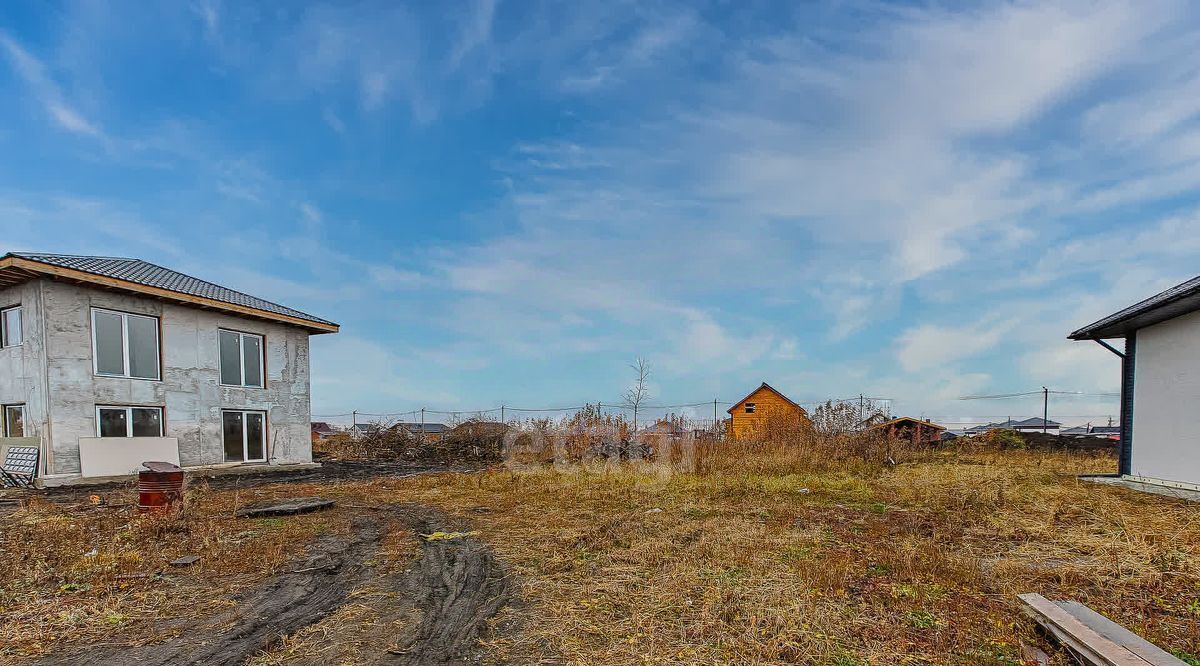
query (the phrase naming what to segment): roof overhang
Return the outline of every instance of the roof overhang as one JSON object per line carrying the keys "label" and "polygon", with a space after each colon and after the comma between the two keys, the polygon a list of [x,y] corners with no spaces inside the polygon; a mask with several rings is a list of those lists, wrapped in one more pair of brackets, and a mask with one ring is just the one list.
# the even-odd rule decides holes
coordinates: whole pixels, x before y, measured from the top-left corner
{"label": "roof overhang", "polygon": [[807,411],[800,406],[785,395],[764,381],[760,386],[756,388],[740,400],[734,403],[727,411],[731,415],[737,407],[739,405],[746,401],[756,393],[761,390],[765,389],[773,393],[803,413],[807,415]]}
{"label": "roof overhang", "polygon": [[1067,338],[1074,340],[1096,340],[1122,338],[1135,331],[1173,318],[1200,310],[1200,279],[1194,279],[1188,282],[1132,306],[1073,332]]}
{"label": "roof overhang", "polygon": [[302,318],[195,295],[188,294],[120,279],[34,261],[20,257],[7,256],[0,259],[0,288],[12,286],[39,278],[49,278],[101,288],[123,291],[190,306],[228,312],[243,316],[287,324],[305,329],[314,334],[339,332],[338,324],[311,321]]}
{"label": "roof overhang", "polygon": [[946,427],[933,422],[913,417],[898,417],[867,427],[868,430],[890,427],[903,422],[908,422],[919,425],[926,428],[938,430],[946,430]]}

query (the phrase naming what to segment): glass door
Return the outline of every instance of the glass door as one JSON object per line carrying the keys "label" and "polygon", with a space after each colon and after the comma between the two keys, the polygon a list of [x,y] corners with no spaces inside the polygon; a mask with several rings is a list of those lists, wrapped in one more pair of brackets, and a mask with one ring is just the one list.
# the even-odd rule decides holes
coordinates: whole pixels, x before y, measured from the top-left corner
{"label": "glass door", "polygon": [[266,460],[266,412],[224,410],[222,414],[222,424],[224,456],[226,462],[262,462]]}

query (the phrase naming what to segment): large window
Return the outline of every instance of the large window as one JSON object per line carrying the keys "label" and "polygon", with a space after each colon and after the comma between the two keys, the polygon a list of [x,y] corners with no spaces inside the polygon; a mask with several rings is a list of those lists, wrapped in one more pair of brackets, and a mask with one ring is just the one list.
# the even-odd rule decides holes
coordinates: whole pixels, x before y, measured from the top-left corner
{"label": "large window", "polygon": [[0,435],[7,437],[25,437],[25,408],[24,404],[3,405],[3,413],[0,417],[3,421],[0,424]]}
{"label": "large window", "polygon": [[243,411],[228,411],[222,411],[222,425],[225,460],[229,462],[261,462],[266,460],[266,416],[265,412]]}
{"label": "large window", "polygon": [[15,306],[0,310],[0,346],[5,347],[16,346],[21,344],[23,339],[22,326],[22,310],[20,306]]}
{"label": "large window", "polygon": [[124,377],[156,380],[160,378],[159,357],[159,326],[157,317],[138,315],[98,309],[92,309],[93,346],[95,373],[102,376]]}
{"label": "large window", "polygon": [[263,388],[263,336],[219,329],[220,383],[224,385]]}
{"label": "large window", "polygon": [[97,406],[97,433],[99,437],[162,437],[163,431],[162,407],[110,406]]}

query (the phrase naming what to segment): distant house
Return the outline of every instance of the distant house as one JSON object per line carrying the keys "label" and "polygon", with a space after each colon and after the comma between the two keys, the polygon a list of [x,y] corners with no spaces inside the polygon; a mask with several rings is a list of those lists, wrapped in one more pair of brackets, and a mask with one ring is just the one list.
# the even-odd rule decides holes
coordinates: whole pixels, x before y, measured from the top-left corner
{"label": "distant house", "polygon": [[899,417],[876,423],[866,428],[868,432],[876,431],[885,432],[890,436],[906,440],[914,444],[926,444],[935,443],[941,440],[945,427],[927,420],[923,420],[911,417]]}
{"label": "distant house", "polygon": [[669,441],[677,440],[683,437],[694,434],[691,430],[685,428],[682,419],[673,416],[658,419],[655,423],[638,431],[636,437],[641,443],[652,445],[661,445]]}
{"label": "distant house", "polygon": [[661,435],[665,435],[675,437],[679,437],[688,434],[688,430],[684,428],[681,422],[667,418],[661,418],[651,425],[640,430],[638,434]]}
{"label": "distant house", "polygon": [[794,417],[802,422],[811,424],[808,414],[802,407],[764,381],[760,386],[728,409],[729,419],[727,431],[730,437],[737,439],[752,436],[770,419]]}
{"label": "distant house", "polygon": [[1008,419],[1002,422],[979,425],[968,428],[963,432],[967,437],[978,435],[991,430],[1014,430],[1020,432],[1044,432],[1057,435],[1062,424],[1053,420],[1044,420],[1040,417],[1032,417],[1021,420]]}
{"label": "distant house", "polygon": [[1061,429],[1059,435],[1065,437],[1097,437],[1113,439],[1119,439],[1120,428],[1117,426],[1093,426],[1089,424]]}
{"label": "distant house", "polygon": [[376,434],[381,431],[382,427],[379,423],[356,423],[351,426],[350,431],[351,437],[356,439],[362,437]]}
{"label": "distant house", "polygon": [[391,428],[404,430],[411,434],[419,436],[426,440],[432,440],[440,437],[451,429],[447,424],[440,423],[399,422]]}
{"label": "distant house", "polygon": [[[1094,340],[1121,358],[1121,387],[1119,469],[1121,475],[1138,481],[1200,490],[1200,405],[1200,275],[1071,333],[1068,337],[1074,340]],[[1119,350],[1106,342],[1113,339],[1124,339],[1124,350]]]}
{"label": "distant house", "polygon": [[328,437],[335,434],[337,432],[328,422],[312,422],[310,428],[312,439],[314,442]]}

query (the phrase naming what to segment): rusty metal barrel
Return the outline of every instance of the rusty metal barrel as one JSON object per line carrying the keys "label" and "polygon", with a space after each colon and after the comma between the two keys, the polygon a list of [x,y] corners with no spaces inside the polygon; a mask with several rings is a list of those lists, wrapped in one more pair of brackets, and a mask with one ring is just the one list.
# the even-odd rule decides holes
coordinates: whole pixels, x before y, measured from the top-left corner
{"label": "rusty metal barrel", "polygon": [[138,475],[139,511],[165,511],[182,497],[184,481],[184,473],[181,468],[171,463],[156,461],[142,462],[144,469],[140,470]]}

